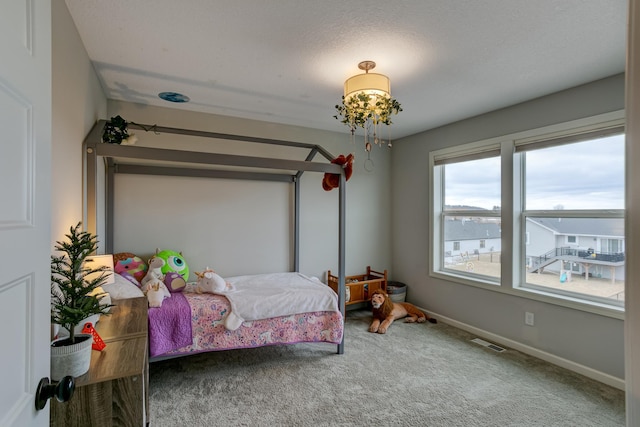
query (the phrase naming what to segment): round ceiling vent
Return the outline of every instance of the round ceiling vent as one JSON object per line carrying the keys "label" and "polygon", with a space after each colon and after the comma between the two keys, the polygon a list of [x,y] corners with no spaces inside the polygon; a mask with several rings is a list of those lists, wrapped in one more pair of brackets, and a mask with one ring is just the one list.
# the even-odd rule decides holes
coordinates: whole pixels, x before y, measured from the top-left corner
{"label": "round ceiling vent", "polygon": [[181,103],[189,102],[190,100],[191,99],[187,96],[179,93],[173,92],[162,92],[158,94],[160,98],[168,102]]}

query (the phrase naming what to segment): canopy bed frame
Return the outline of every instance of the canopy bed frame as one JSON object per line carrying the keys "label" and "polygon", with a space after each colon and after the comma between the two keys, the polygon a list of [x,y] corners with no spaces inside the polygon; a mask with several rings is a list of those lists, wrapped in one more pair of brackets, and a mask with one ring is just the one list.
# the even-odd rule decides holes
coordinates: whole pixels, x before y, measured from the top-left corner
{"label": "canopy bed frame", "polygon": [[[289,141],[142,124],[128,123],[129,128],[159,133],[248,142],[305,149],[309,151],[304,161],[295,160],[167,149],[103,143],[102,135],[106,120],[99,120],[86,137],[83,146],[85,166],[86,202],[86,226],[88,231],[97,234],[99,185],[98,159],[102,158],[105,165],[105,251],[113,254],[114,244],[114,220],[115,174],[135,174],[257,180],[288,182],[294,184],[293,271],[299,273],[300,237],[300,180],[304,172],[330,173],[339,175],[338,210],[339,233],[338,238],[338,295],[339,309],[344,320],[345,312],[345,192],[346,180],[344,168],[336,164],[312,161],[318,153],[330,162],[335,157],[318,145]],[[344,354],[344,336],[337,347],[337,354]],[[172,166],[151,164],[149,161],[171,162]],[[240,167],[245,169],[216,169],[211,166]]]}

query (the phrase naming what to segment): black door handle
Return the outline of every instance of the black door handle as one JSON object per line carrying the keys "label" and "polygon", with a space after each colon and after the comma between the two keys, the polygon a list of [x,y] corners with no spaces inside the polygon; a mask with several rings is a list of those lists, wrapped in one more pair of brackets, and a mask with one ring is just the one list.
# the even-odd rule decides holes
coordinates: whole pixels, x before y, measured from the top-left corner
{"label": "black door handle", "polygon": [[47,377],[41,379],[38,385],[35,397],[35,404],[36,410],[42,410],[46,405],[48,399],[54,397],[61,402],[66,402],[72,397],[75,389],[75,381],[73,377],[69,376],[65,376],[58,382],[50,382],[49,378]]}

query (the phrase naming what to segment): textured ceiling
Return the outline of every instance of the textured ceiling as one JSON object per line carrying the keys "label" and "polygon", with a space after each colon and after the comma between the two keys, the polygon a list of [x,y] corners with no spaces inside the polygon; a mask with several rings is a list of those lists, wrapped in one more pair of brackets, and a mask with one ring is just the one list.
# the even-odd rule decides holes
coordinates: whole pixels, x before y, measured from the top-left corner
{"label": "textured ceiling", "polygon": [[[623,72],[625,59],[627,1],[619,0],[404,0],[393,1],[361,0],[244,0],[240,1],[186,0],[65,0],[108,98],[112,99],[344,132],[348,130],[333,117],[347,77],[361,72],[356,65],[364,59],[377,62],[375,71],[390,76],[392,94],[405,110],[393,118],[392,137],[397,138]],[[183,104],[168,103],[156,96],[162,91],[181,92],[192,100]]]}

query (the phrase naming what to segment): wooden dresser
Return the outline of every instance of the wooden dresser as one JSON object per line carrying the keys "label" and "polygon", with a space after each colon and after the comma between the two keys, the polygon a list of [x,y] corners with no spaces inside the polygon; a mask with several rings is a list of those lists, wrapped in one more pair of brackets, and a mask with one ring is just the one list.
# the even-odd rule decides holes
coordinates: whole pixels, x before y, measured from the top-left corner
{"label": "wooden dresser", "polygon": [[61,403],[51,398],[51,426],[57,427],[86,426],[100,427],[105,426],[132,426],[139,427],[149,423],[148,378],[147,298],[141,297],[115,301],[116,306],[112,307],[110,315],[103,315],[97,323],[96,329],[107,346],[101,351],[92,351],[91,367],[87,373],[77,378],[75,392],[69,402]]}

